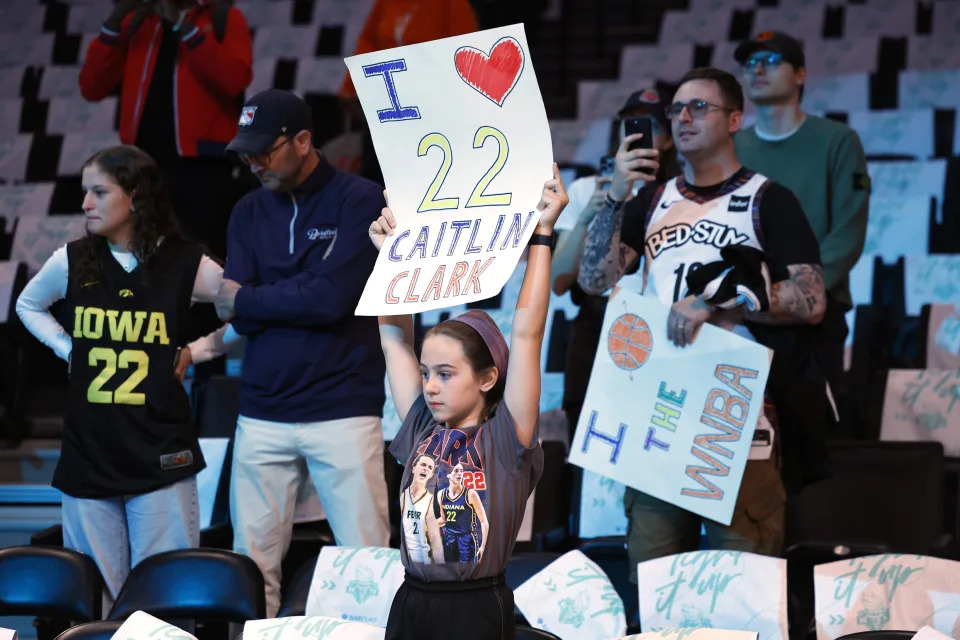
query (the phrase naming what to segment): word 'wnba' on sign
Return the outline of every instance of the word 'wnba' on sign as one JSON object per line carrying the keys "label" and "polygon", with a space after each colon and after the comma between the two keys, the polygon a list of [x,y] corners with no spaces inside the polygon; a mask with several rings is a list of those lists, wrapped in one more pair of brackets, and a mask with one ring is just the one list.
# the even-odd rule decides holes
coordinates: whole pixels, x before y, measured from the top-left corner
{"label": "word 'wnba' on sign", "polygon": [[[709,389],[699,422],[710,429],[706,432],[700,432],[693,435],[690,453],[695,460],[685,467],[685,475],[696,482],[697,486],[681,488],[679,495],[708,500],[722,500],[725,492],[710,478],[726,478],[730,473],[730,463],[736,455],[727,445],[740,441],[754,393],[746,386],[746,382],[758,378],[758,371],[724,364],[715,366],[714,375],[724,386]],[[654,413],[643,446],[644,451],[670,451],[673,440],[678,439],[677,432],[687,394],[686,390],[672,391],[661,381]],[[581,449],[581,453],[588,453],[591,443],[599,441],[613,448],[609,463],[617,465],[628,430],[628,425],[621,422],[616,436],[597,429],[598,411],[591,411]]]}

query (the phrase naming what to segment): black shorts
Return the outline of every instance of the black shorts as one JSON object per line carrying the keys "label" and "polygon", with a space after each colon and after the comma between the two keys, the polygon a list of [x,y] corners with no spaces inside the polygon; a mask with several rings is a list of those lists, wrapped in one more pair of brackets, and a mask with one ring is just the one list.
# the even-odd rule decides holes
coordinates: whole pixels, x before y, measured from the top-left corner
{"label": "black shorts", "polygon": [[499,640],[515,640],[514,595],[502,576],[459,582],[423,582],[408,573],[394,598],[387,622],[385,640]]}

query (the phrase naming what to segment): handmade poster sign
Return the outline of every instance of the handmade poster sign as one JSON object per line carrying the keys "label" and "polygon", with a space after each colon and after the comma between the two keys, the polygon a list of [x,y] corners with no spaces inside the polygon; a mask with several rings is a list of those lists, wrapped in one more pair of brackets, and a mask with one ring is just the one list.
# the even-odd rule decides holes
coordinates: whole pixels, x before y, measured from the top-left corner
{"label": "handmade poster sign", "polygon": [[762,640],[787,640],[786,560],[743,552],[725,551],[699,551],[660,558],[637,564],[641,629],[659,631],[680,628],[686,629],[707,628],[740,630],[754,632]]}
{"label": "handmade poster sign", "polygon": [[942,370],[889,370],[883,405],[880,438],[885,441],[938,441],[943,445],[945,456],[960,457],[960,369]]}
{"label": "handmade poster sign", "polygon": [[906,255],[904,271],[906,312],[912,315],[919,315],[924,304],[945,303],[960,307],[960,256],[951,254],[930,254],[928,255]]}
{"label": "handmade poster sign", "polygon": [[624,637],[618,640],[758,640],[759,636],[756,632],[700,628],[684,628],[680,629],[671,629],[662,631],[641,633]]}
{"label": "handmade poster sign", "polygon": [[351,547],[327,546],[322,549],[317,561],[306,604],[306,613],[311,616],[327,616],[342,620],[353,621],[385,627],[390,608],[395,594],[403,580],[404,571],[400,561],[400,550],[372,547]]}
{"label": "handmade poster sign", "polygon": [[397,222],[396,233],[384,243],[355,313],[359,315],[396,315],[454,306],[495,296],[508,280],[536,226],[543,182],[552,176],[552,153],[549,126],[521,24],[346,58],[346,63],[365,113]]}
{"label": "handmade poster sign", "polygon": [[584,468],[582,475],[580,507],[579,537],[584,539],[613,536],[622,536],[626,534],[627,522],[624,507],[625,485],[612,479]]}
{"label": "handmade poster sign", "polygon": [[960,308],[949,304],[932,304],[930,308],[930,316],[927,333],[926,358],[927,369],[941,369],[960,368]]}
{"label": "handmade poster sign", "polygon": [[372,625],[329,617],[319,616],[293,616],[279,618],[247,621],[244,625],[243,640],[383,640],[385,636],[385,629]]}
{"label": "handmade poster sign", "polygon": [[960,562],[922,556],[889,554],[871,556],[819,565],[814,568],[815,612],[818,640],[830,640],[852,633],[883,630],[918,630],[925,625],[960,640]]}
{"label": "handmade poster sign", "polygon": [[143,611],[136,611],[128,617],[112,637],[112,640],[197,640],[194,636],[179,628]]}
{"label": "handmade poster sign", "polygon": [[598,565],[580,551],[574,550],[565,554],[523,583],[515,592],[516,606],[533,627],[547,631],[563,638],[576,638],[584,640],[600,640],[624,634],[627,629],[623,603],[609,579]]}
{"label": "handmade poster sign", "polygon": [[608,303],[600,341],[569,459],[572,463],[723,524],[729,524],[761,410],[771,356],[768,349],[718,327],[704,324],[693,345],[685,348],[676,347],[666,338],[668,308],[653,298],[622,290]]}

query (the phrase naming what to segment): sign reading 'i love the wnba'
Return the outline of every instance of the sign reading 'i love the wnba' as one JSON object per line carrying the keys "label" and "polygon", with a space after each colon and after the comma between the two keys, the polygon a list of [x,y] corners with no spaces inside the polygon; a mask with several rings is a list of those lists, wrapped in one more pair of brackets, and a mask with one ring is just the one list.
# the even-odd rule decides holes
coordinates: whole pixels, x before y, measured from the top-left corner
{"label": "sign reading 'i love the wnba'", "polygon": [[729,525],[763,403],[771,352],[764,347],[719,327],[704,324],[692,345],[680,349],[666,338],[668,308],[655,299],[621,289],[607,305],[602,334],[569,457],[571,463],[723,524]]}
{"label": "sign reading 'i love the wnba'", "polygon": [[543,182],[552,176],[552,147],[548,123],[522,25],[516,25],[351,57],[345,60],[365,114],[397,222],[396,233],[384,243],[355,313],[359,315],[397,315],[455,306],[497,295],[511,275],[536,225]]}

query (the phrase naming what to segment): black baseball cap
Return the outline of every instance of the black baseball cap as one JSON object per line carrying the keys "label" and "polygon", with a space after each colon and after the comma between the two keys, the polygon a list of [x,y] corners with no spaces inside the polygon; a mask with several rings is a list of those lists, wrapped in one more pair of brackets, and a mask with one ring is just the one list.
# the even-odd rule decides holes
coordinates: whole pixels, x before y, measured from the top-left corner
{"label": "black baseball cap", "polygon": [[293,136],[303,130],[312,131],[312,115],[310,107],[298,96],[290,92],[277,89],[269,89],[253,96],[242,106],[237,135],[227,146],[227,150],[252,155],[263,153],[281,136]]}
{"label": "black baseball cap", "polygon": [[622,117],[628,112],[636,110],[642,110],[648,113],[657,119],[663,127],[669,130],[670,125],[666,115],[666,110],[670,103],[664,93],[656,89],[651,87],[632,93],[627,99],[623,106],[618,113],[618,117]]}
{"label": "black baseball cap", "polygon": [[734,53],[735,60],[742,65],[754,52],[766,50],[780,53],[785,61],[789,62],[794,68],[799,69],[805,67],[805,58],[802,45],[798,40],[781,32],[771,31],[765,31],[758,34],[752,39],[741,43],[736,49]]}

